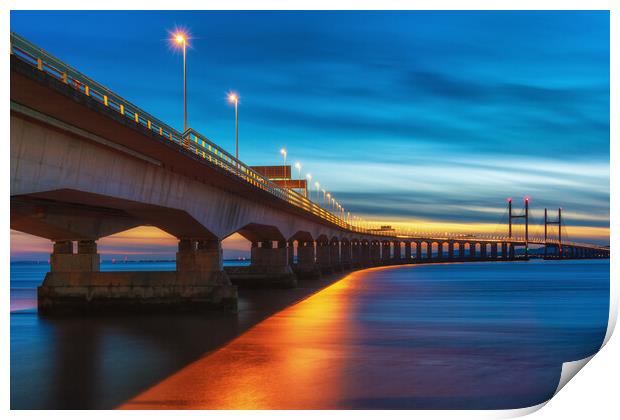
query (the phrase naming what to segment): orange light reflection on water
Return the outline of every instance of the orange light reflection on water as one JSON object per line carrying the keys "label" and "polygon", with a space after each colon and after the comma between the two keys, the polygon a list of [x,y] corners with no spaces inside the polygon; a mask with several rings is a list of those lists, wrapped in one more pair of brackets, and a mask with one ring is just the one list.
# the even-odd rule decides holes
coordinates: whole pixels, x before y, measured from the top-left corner
{"label": "orange light reflection on water", "polygon": [[350,319],[352,301],[349,289],[363,274],[352,273],[340,281],[263,321],[222,348],[198,360],[121,406],[122,409],[286,409],[322,409],[335,407],[344,382],[342,369],[351,349],[337,344],[344,342],[354,333]]}

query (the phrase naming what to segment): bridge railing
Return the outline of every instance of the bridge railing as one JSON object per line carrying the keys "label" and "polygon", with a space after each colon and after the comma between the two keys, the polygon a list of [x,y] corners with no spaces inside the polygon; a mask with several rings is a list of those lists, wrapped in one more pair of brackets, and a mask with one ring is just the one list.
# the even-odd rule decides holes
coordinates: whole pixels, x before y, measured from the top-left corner
{"label": "bridge railing", "polygon": [[306,211],[344,229],[368,234],[385,235],[390,233],[374,231],[352,224],[292,189],[282,188],[231,155],[204,136],[192,129],[188,129],[185,133],[181,133],[117,94],[16,34],[11,32],[11,54],[25,62],[48,74],[87,96],[99,102],[145,128],[199,156],[207,163],[225,170],[246,182]]}

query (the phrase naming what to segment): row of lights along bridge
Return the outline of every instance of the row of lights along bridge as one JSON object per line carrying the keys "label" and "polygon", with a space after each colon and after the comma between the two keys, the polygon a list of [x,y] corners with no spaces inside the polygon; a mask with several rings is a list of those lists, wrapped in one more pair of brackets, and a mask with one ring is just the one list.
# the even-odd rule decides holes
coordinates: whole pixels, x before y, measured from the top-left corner
{"label": "row of lights along bridge", "polygon": [[[334,213],[338,213],[340,217],[349,223],[359,226],[369,227],[366,221],[354,215],[352,216],[335,198],[331,193],[321,188],[320,182],[315,179],[314,186],[316,190],[316,203],[320,202],[321,191],[323,194],[323,204]],[[182,48],[183,62],[183,128],[185,133],[188,127],[187,122],[187,58],[186,53],[188,42],[190,38],[188,33],[178,31],[172,35],[174,43]],[[234,105],[235,117],[235,158],[239,160],[239,129],[239,94],[235,92],[229,92],[227,98],[230,104]],[[312,194],[308,194],[308,188],[312,186],[312,175],[308,172],[305,176],[307,181],[306,188],[304,188],[304,194],[310,199],[312,199]],[[284,162],[282,179],[287,180],[286,172],[287,150],[283,148],[279,151],[283,158]],[[302,166],[300,162],[296,162],[294,166],[298,171],[299,179],[302,180],[301,172]],[[288,187],[285,180],[284,188]]]}

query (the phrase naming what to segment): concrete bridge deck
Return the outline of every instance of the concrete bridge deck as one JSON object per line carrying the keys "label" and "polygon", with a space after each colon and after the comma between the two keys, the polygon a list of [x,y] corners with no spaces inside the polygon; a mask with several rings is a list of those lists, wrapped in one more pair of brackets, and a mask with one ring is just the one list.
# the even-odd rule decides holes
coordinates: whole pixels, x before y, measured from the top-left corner
{"label": "concrete bridge deck", "polygon": [[[195,131],[178,132],[102,86],[12,34],[11,79],[11,228],[52,240],[51,269],[39,291],[40,312],[118,308],[132,309],[161,308],[235,308],[236,284],[293,287],[298,277],[312,277],[341,270],[414,261],[509,260],[517,258],[514,247],[527,246],[521,238],[416,237],[400,232],[381,232],[360,228],[293,191],[275,185]],[[141,225],[153,225],[179,239],[176,273],[100,273],[96,241],[101,238]],[[252,243],[252,262],[249,268],[223,270],[221,240],[237,232]],[[609,249],[588,245],[547,243],[559,257],[586,258],[609,256]]]}

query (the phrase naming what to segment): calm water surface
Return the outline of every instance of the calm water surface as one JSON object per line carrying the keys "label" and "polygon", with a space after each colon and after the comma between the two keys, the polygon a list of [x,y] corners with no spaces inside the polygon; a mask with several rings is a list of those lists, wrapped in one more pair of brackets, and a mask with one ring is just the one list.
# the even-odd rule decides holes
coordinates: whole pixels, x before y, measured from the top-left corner
{"label": "calm water surface", "polygon": [[303,283],[301,288],[288,291],[242,291],[239,314],[212,314],[200,316],[154,316],[71,318],[57,319],[39,318],[33,309],[11,313],[11,408],[189,408],[481,408],[519,408],[550,399],[558,383],[562,362],[588,357],[599,349],[605,334],[609,304],[609,261],[533,261],[529,262],[423,265],[373,269],[355,272],[312,295],[330,280]]}

